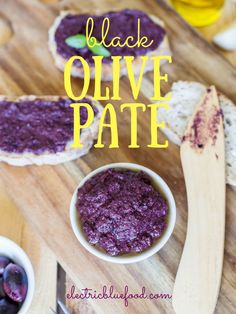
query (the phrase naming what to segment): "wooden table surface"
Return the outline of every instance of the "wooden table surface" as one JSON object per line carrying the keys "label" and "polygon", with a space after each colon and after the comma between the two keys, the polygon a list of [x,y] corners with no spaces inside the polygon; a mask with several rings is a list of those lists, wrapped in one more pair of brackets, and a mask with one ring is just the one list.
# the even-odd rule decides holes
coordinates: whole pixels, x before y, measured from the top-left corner
{"label": "wooden table surface", "polygon": [[40,237],[25,220],[16,206],[8,196],[4,187],[0,185],[0,215],[1,219],[0,226],[0,234],[11,239],[23,248],[28,255],[33,265],[35,272],[35,280],[36,288],[33,302],[28,314],[49,313],[49,307],[55,308],[56,298],[57,264],[55,256],[51,250],[44,243]]}
{"label": "wooden table surface", "polygon": [[[36,272],[36,288],[35,297],[29,314],[49,313],[49,306],[55,308],[56,292],[56,268],[57,264],[56,257],[37,233],[35,233],[30,224],[26,222],[16,205],[8,197],[4,186],[0,186],[0,215],[1,219],[0,226],[0,231],[1,235],[7,236],[15,241],[23,247],[30,257],[33,263],[34,268]],[[228,0],[221,18],[213,25],[199,29],[200,32],[210,41],[213,35],[223,29],[236,17],[236,11],[235,6],[232,1]],[[225,52],[219,49],[219,52],[225,56],[232,64],[236,66],[236,52]],[[80,306],[80,313],[84,314],[92,312],[91,306]],[[51,3],[52,6],[55,5],[56,0],[45,0],[44,2]],[[73,6],[75,2],[71,1],[71,5]]]}

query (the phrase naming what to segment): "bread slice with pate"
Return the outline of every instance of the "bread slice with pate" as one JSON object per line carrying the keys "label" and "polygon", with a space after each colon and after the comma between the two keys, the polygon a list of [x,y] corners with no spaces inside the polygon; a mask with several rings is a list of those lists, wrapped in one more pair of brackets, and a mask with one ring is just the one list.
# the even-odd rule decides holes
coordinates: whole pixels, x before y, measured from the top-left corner
{"label": "bread slice with pate", "polygon": [[[165,128],[162,129],[166,136],[173,142],[178,145],[180,145],[189,120],[201,98],[206,91],[207,87],[197,82],[178,81],[173,84],[170,91],[172,96],[169,102],[169,109],[167,110],[162,107],[159,108],[158,115],[158,121],[165,121]],[[225,139],[226,161],[227,183],[233,186],[236,186],[236,107],[234,103],[221,93],[218,93],[220,105],[222,109],[224,118]]]}
{"label": "bread slice with pate", "polygon": [[[48,164],[54,165],[60,163],[76,159],[81,156],[87,154],[97,136],[100,118],[103,108],[100,103],[87,97],[80,102],[87,102],[92,106],[94,113],[94,120],[90,127],[82,129],[81,134],[81,138],[82,148],[70,148],[73,141],[73,109],[69,105],[74,102],[67,97],[51,96],[26,96],[18,97],[0,96],[0,160],[15,166],[23,166],[33,164],[39,165]],[[82,123],[85,123],[87,118],[87,112],[86,108],[82,107],[80,116]]]}
{"label": "bread slice with pate", "polygon": [[[126,10],[115,12],[109,12],[102,15],[98,15],[80,14],[74,11],[62,11],[55,20],[49,31],[49,48],[55,61],[56,66],[63,72],[66,63],[70,57],[78,55],[83,57],[88,63],[90,67],[90,76],[93,80],[95,76],[95,69],[92,57],[94,55],[87,47],[82,49],[73,48],[67,45],[65,41],[68,37],[78,34],[86,35],[86,22],[89,17],[94,18],[94,28],[93,35],[98,41],[101,41],[101,34],[102,22],[105,17],[110,17],[110,27],[106,41],[106,43],[111,41],[115,37],[119,35],[124,42],[126,37],[132,35],[137,39],[137,22],[140,17],[140,22],[141,36],[147,36],[149,42],[153,40],[152,46],[146,48],[138,47],[130,48],[126,46],[122,48],[120,47],[111,47],[107,48],[112,56],[118,55],[123,56],[129,55],[134,56],[133,67],[134,74],[138,75],[142,66],[142,60],[139,56],[170,56],[171,52],[163,22],[155,16],[149,15],[141,11],[126,9]],[[102,69],[102,81],[111,81],[113,77],[112,65],[112,61],[110,57],[104,57]],[[81,64],[73,64],[71,76],[83,78],[84,72]],[[125,62],[123,58],[120,62],[120,76],[127,75],[127,70]],[[153,70],[153,60],[148,60],[145,66],[145,72]],[[162,64],[168,61],[164,58],[160,63]]]}

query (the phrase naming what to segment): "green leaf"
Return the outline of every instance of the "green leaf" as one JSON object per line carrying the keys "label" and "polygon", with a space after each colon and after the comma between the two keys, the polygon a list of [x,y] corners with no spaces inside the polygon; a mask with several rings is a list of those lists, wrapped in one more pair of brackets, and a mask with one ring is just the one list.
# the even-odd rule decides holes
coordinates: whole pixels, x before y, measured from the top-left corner
{"label": "green leaf", "polygon": [[[74,48],[79,49],[85,48],[87,45],[87,43],[86,36],[82,34],[77,34],[66,38],[66,40],[65,41],[67,45]],[[89,50],[94,54],[100,56],[106,57],[110,57],[111,55],[111,54],[108,49],[107,49],[101,44],[97,44],[93,47],[88,46]],[[94,44],[91,38],[90,40],[90,44],[91,46]]]}
{"label": "green leaf", "polygon": [[68,46],[78,49],[81,49],[87,46],[86,37],[85,35],[81,34],[76,34],[78,35],[71,36],[67,38],[66,39],[65,41]]}
{"label": "green leaf", "polygon": [[[101,44],[97,44],[93,47],[88,46],[89,50],[93,52],[96,55],[106,57],[110,57],[111,55],[111,54],[108,49],[107,49]],[[90,44],[92,45],[93,44],[92,40]]]}

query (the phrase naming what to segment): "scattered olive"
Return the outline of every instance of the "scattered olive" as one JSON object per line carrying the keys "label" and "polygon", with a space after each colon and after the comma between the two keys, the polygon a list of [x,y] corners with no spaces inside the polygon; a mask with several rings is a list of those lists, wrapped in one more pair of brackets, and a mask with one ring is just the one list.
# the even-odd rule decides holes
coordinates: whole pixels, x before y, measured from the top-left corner
{"label": "scattered olive", "polygon": [[10,299],[16,302],[23,302],[26,296],[28,287],[28,283],[27,276],[24,269],[21,266],[11,263],[5,268],[3,275],[3,287],[5,292]]}
{"label": "scattered olive", "polygon": [[2,275],[6,266],[12,261],[8,258],[4,256],[0,256],[0,275]]}
{"label": "scattered olive", "polygon": [[19,307],[17,304],[6,298],[2,298],[4,299],[0,299],[0,314],[16,314],[18,313]]}
{"label": "scattered olive", "polygon": [[3,286],[3,279],[4,278],[0,277],[0,299],[5,297],[6,296]]}

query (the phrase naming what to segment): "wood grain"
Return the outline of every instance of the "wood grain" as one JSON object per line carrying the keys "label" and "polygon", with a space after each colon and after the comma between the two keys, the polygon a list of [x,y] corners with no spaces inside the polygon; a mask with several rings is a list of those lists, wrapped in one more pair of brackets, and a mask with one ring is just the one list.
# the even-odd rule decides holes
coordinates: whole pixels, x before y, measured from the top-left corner
{"label": "wood grain", "polygon": [[7,43],[10,39],[12,37],[13,33],[10,23],[5,19],[5,17],[0,15],[0,47]]}
{"label": "wood grain", "polygon": [[[67,306],[72,312],[72,314],[76,314],[80,313],[87,314],[94,314],[96,313],[88,300],[80,300],[79,302],[74,300],[67,299]],[[67,276],[66,285],[66,291],[71,291],[72,287],[74,286],[74,282],[70,279]],[[75,287],[75,293],[80,293],[82,292]]]}
{"label": "wood grain", "polygon": [[[172,294],[173,285],[185,238],[187,215],[186,194],[178,147],[170,143],[168,149],[158,150],[145,147],[150,140],[149,127],[149,112],[139,115],[139,137],[140,149],[128,149],[130,126],[130,116],[119,113],[119,102],[115,102],[118,115],[120,149],[92,149],[88,155],[76,161],[53,167],[47,166],[39,167],[33,166],[22,168],[16,168],[4,164],[0,165],[1,176],[0,181],[9,192],[10,196],[27,220],[54,252],[57,258],[79,289],[89,287],[98,291],[105,285],[114,285],[117,292],[122,292],[127,283],[131,293],[138,293],[144,285],[149,292]],[[47,48],[47,31],[60,9],[67,6],[77,8],[81,11],[89,11],[99,9],[105,11],[124,8],[137,8],[156,15],[164,20],[174,55],[172,64],[163,66],[163,72],[168,72],[170,82],[162,86],[163,95],[169,88],[172,81],[181,79],[186,80],[195,80],[208,84],[214,84],[224,93],[236,102],[235,86],[236,70],[212,47],[161,1],[147,0],[133,0],[129,1],[103,0],[60,1],[54,5],[48,5],[36,0],[0,0],[0,8],[11,22],[16,32],[10,41],[0,49],[0,93],[15,94],[61,95],[65,93],[63,85],[63,74],[55,68],[52,58]],[[126,161],[135,162],[151,168],[163,177],[173,191],[177,206],[177,220],[174,233],[164,248],[156,255],[143,262],[128,266],[108,264],[94,257],[82,248],[72,232],[69,219],[69,204],[73,191],[83,176],[98,167],[108,163]],[[235,192],[229,187],[227,194],[226,241],[222,287],[216,313],[233,313],[236,305],[235,286],[233,279],[235,275],[236,251],[234,241],[236,234],[234,226],[236,222],[236,214],[234,209]],[[96,313],[173,313],[171,300],[134,300],[129,302],[129,307],[125,308],[122,301],[118,300],[97,301],[93,300],[91,304]],[[139,98],[139,102],[150,103],[146,95],[152,93],[152,72],[145,76],[145,85]],[[121,78],[121,96],[124,102],[133,102],[127,78]],[[76,87],[79,91],[82,86],[82,80],[73,80]],[[109,132],[105,132],[105,143],[109,143]],[[160,134],[160,141],[165,141],[164,135]],[[90,87],[90,94],[93,90],[93,82]]]}
{"label": "wood grain", "polygon": [[0,185],[0,217],[1,215],[0,231],[1,235],[8,237],[22,247],[29,257],[33,265],[35,276],[35,292],[33,301],[29,310],[29,314],[38,314],[40,310],[42,313],[48,313],[50,307],[55,308],[56,302],[56,276],[57,264],[55,256],[53,253],[41,239],[24,220],[21,214],[14,203],[12,202],[1,184]]}

